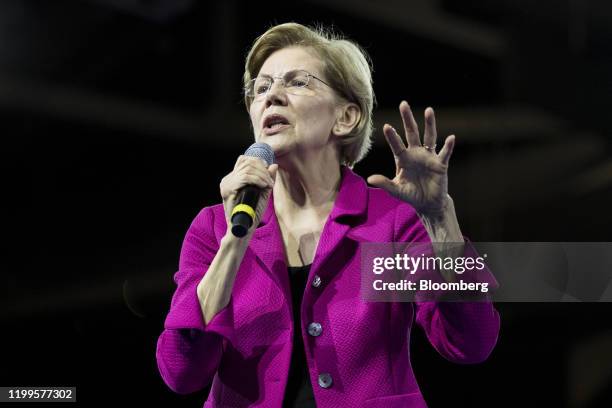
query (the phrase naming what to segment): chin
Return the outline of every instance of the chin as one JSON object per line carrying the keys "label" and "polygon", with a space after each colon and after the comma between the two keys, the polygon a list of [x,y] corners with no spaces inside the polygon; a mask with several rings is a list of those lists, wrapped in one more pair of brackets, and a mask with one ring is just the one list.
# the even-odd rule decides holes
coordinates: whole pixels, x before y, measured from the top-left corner
{"label": "chin", "polygon": [[275,140],[272,138],[264,139],[263,142],[268,144],[274,152],[276,162],[282,161],[283,157],[286,157],[293,150],[289,144],[285,143],[281,140]]}
{"label": "chin", "polygon": [[272,147],[275,153],[285,150],[289,147],[289,143],[287,141],[287,135],[283,134],[277,134],[273,135],[261,135],[258,142],[266,143]]}

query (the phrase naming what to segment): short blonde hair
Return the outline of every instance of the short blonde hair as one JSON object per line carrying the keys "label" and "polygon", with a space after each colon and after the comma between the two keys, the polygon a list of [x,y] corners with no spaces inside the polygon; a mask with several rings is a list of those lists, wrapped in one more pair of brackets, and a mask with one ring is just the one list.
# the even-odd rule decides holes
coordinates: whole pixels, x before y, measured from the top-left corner
{"label": "short blonde hair", "polygon": [[[343,98],[358,105],[361,111],[360,120],[350,134],[340,140],[342,164],[352,167],[366,155],[371,146],[371,137],[373,130],[372,114],[375,102],[375,98],[372,85],[372,64],[367,52],[357,44],[323,27],[309,27],[296,23],[286,23],[271,27],[263,34],[256,39],[246,58],[243,80],[245,88],[252,79],[256,77],[267,58],[276,51],[287,47],[296,46],[310,47],[319,56],[324,63],[324,76],[333,89]],[[245,94],[244,101],[248,111],[253,100]]]}

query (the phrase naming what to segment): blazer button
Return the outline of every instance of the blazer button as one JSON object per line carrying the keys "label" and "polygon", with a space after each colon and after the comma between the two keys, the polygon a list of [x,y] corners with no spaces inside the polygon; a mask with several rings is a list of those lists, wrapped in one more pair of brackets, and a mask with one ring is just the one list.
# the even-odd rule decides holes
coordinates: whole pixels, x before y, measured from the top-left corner
{"label": "blazer button", "polygon": [[327,388],[331,387],[333,381],[331,375],[328,373],[323,373],[318,375],[318,382],[319,386],[323,388]]}
{"label": "blazer button", "polygon": [[312,282],[312,286],[316,288],[318,288],[321,284],[321,278],[317,275],[315,275],[313,280]]}
{"label": "blazer button", "polygon": [[322,331],[322,327],[320,323],[313,322],[308,325],[308,332],[310,335],[315,337],[320,335]]}

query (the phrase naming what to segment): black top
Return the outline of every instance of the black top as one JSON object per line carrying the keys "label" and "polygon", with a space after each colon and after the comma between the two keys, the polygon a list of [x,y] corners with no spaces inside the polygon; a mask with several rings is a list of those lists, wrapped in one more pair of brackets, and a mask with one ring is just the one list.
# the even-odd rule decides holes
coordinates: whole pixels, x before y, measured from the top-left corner
{"label": "black top", "polygon": [[302,336],[300,312],[301,308],[301,303],[311,264],[298,267],[288,267],[290,282],[293,307],[294,329],[292,358],[291,359],[288,381],[284,400],[283,407],[288,408],[307,408],[316,407],[314,397],[312,386],[309,375]]}

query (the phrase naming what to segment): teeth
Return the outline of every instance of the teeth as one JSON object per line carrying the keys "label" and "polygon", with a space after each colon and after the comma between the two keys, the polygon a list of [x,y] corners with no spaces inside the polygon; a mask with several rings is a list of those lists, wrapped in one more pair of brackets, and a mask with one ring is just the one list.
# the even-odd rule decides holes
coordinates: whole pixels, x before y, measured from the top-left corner
{"label": "teeth", "polygon": [[271,128],[275,126],[280,124],[281,125],[287,124],[287,122],[281,119],[278,119],[273,121],[266,126],[269,128]]}
{"label": "teeth", "polygon": [[287,123],[280,121],[278,122],[273,122],[267,125],[269,126],[266,127],[270,128],[280,125],[284,125]]}

